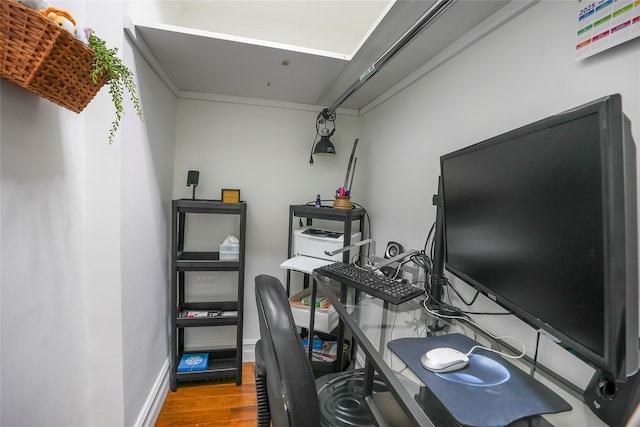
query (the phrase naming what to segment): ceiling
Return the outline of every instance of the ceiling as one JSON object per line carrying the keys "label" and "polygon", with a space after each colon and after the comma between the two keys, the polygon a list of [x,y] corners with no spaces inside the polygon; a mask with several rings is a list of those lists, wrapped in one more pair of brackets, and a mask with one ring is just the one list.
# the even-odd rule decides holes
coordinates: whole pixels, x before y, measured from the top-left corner
{"label": "ceiling", "polygon": [[[137,37],[141,37],[172,85],[179,91],[254,98],[330,107],[377,60],[435,3],[431,1],[328,1],[320,0],[276,1],[266,0],[255,2],[237,0],[233,2],[217,1],[184,1],[179,4],[180,14],[172,14],[174,20],[159,22],[139,22],[132,18]],[[389,62],[339,105],[344,108],[360,109],[378,97],[506,4],[503,0],[460,0],[455,2],[436,20],[418,35]],[[236,7],[222,9],[234,3]]]}

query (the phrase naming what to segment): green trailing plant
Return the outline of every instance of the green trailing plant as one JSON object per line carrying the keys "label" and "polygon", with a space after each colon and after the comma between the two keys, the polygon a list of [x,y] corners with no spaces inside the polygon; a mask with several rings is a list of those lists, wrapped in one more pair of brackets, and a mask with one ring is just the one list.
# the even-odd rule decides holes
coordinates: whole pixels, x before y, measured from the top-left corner
{"label": "green trailing plant", "polygon": [[117,48],[110,49],[106,47],[106,43],[92,32],[89,38],[89,47],[95,52],[95,60],[94,67],[91,76],[95,84],[105,73],[108,78],[109,90],[116,110],[116,114],[109,133],[109,143],[111,144],[118,128],[124,111],[123,104],[123,96],[125,88],[128,92],[141,121],[144,121],[142,110],[136,92],[135,83],[133,79],[133,74],[117,55]]}

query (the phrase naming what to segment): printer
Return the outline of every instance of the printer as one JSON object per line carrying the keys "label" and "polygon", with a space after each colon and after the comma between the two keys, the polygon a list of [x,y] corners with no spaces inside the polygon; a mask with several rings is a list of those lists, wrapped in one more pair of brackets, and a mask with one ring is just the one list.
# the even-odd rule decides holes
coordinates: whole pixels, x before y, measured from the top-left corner
{"label": "printer", "polygon": [[[335,261],[343,261],[343,253],[332,256],[325,255],[325,251],[331,252],[340,249],[344,247],[344,233],[335,231],[317,229],[310,226],[294,230],[293,247],[293,256],[305,256]],[[360,241],[362,236],[360,231],[351,234],[350,245]],[[350,251],[350,257],[359,253],[359,248],[355,248]]]}

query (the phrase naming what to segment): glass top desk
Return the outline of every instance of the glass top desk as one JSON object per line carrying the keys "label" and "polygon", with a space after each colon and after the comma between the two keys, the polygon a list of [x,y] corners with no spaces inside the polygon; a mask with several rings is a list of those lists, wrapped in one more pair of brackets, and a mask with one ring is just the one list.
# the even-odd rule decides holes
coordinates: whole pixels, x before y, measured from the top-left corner
{"label": "glass top desk", "polygon": [[[424,393],[425,383],[407,367],[403,361],[387,347],[387,343],[398,338],[411,337],[425,337],[430,331],[429,325],[433,325],[436,319],[423,308],[421,297],[399,305],[388,304],[382,300],[360,292],[357,299],[355,289],[321,275],[316,270],[313,274],[313,288],[318,287],[334,306],[340,318],[338,341],[344,340],[345,327],[349,330],[359,349],[358,354],[364,355],[365,379],[364,395],[366,403],[380,426],[410,425],[442,427],[432,406],[423,405],[417,397]],[[521,359],[515,360],[510,359],[504,363],[510,363],[548,387],[570,404],[572,410],[546,415],[510,425],[517,426],[568,426],[598,427],[607,426],[588,407],[576,392],[560,385],[539,368],[534,374],[529,363]],[[470,337],[482,345],[513,354],[490,337],[463,321],[448,321],[438,320],[440,326],[446,327],[435,335],[457,333]],[[374,372],[386,383],[390,393],[372,393]],[[389,408],[394,408],[393,412],[401,412],[403,421],[389,421]],[[340,351],[337,366],[342,366]],[[336,288],[340,289],[340,300],[336,294]],[[344,305],[340,301],[347,301]],[[465,399],[463,394],[460,399]]]}

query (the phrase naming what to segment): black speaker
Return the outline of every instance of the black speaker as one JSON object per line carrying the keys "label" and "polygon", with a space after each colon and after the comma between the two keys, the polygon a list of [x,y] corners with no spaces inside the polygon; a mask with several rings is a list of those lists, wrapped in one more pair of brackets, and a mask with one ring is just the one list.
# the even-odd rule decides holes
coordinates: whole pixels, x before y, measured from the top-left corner
{"label": "black speaker", "polygon": [[589,385],[584,393],[584,401],[597,416],[609,426],[624,426],[631,416],[638,405],[640,400],[640,374],[638,372],[623,383],[615,382],[601,375],[594,375]]}
{"label": "black speaker", "polygon": [[398,243],[390,241],[387,245],[384,255],[384,258],[389,259],[394,257],[405,251],[404,250],[403,247]]}

